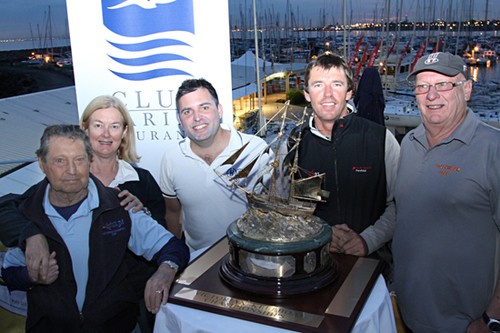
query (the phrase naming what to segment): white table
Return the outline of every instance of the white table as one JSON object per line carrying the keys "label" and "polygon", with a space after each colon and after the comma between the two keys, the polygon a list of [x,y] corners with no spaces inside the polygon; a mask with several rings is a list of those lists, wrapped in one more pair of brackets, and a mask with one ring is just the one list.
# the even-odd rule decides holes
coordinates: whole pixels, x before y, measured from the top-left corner
{"label": "white table", "polygon": [[[233,333],[260,333],[275,332],[279,333],[292,331],[272,326],[269,326],[253,322],[178,305],[168,303],[162,306],[156,317],[154,333],[203,333],[207,332],[220,333],[228,332]],[[397,333],[390,296],[383,277],[379,276],[370,293],[363,308],[358,317],[354,327],[351,332],[355,333],[378,332],[390,333],[392,332]],[[199,253],[193,253],[192,258],[203,251],[196,251]]]}

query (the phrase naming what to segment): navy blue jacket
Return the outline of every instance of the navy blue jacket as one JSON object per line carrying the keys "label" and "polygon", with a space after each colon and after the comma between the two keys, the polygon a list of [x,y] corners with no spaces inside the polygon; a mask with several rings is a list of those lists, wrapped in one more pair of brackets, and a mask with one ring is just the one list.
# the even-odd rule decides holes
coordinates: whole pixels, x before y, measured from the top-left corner
{"label": "navy blue jacket", "polygon": [[[86,292],[85,302],[81,314],[78,309],[75,298],[76,286],[69,252],[64,242],[44,212],[42,204],[48,181],[42,181],[34,193],[20,205],[20,209],[26,217],[35,222],[47,239],[51,251],[56,251],[59,268],[59,277],[53,284],[45,286],[40,285],[28,291],[28,315],[25,329],[29,332],[129,332],[136,326],[137,309],[136,300],[132,289],[126,278],[128,271],[124,260],[131,231],[131,221],[127,212],[120,206],[116,190],[104,187],[99,181],[94,178],[98,190],[100,203],[99,207],[93,211],[93,220],[90,232],[89,277]],[[115,234],[107,231],[117,221],[123,221],[123,228],[117,228]]]}

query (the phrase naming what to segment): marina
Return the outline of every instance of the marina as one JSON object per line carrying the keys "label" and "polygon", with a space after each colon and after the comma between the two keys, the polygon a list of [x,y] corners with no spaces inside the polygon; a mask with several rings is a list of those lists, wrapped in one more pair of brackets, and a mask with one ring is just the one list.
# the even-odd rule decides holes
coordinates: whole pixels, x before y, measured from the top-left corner
{"label": "marina", "polygon": [[[500,128],[500,69],[497,49],[500,49],[500,37],[497,30],[486,33],[482,31],[464,31],[441,36],[438,31],[431,34],[425,31],[401,31],[396,38],[396,32],[389,33],[389,42],[385,42],[378,31],[351,31],[345,38],[342,31],[298,31],[293,39],[282,39],[278,42],[272,42],[268,48],[265,36],[260,39],[257,48],[264,51],[258,51],[263,62],[274,68],[283,67],[288,69],[283,75],[269,74],[269,69],[262,68],[262,75],[275,78],[270,79],[264,78],[262,84],[263,95],[272,94],[277,91],[286,93],[290,90],[303,88],[303,71],[308,61],[322,52],[329,51],[341,54],[345,51],[352,65],[355,81],[359,81],[364,68],[373,67],[380,71],[386,105],[384,114],[386,126],[395,128],[403,134],[420,123],[420,118],[414,95],[406,79],[418,57],[437,51],[445,51],[463,56],[466,62],[472,50],[481,56],[489,54],[487,62],[483,65],[478,62],[468,63],[469,78],[473,81],[473,92],[469,105],[478,117],[492,126]],[[248,47],[247,51],[256,52],[249,41],[245,41],[243,32],[237,32],[232,39],[232,47],[233,53],[244,45]],[[273,51],[277,44],[281,45],[280,51]],[[280,56],[275,58],[272,52],[277,52]],[[252,116],[247,107],[245,114]]]}
{"label": "marina", "polygon": [[[497,64],[500,51],[500,22],[496,13],[492,11],[489,1],[477,2],[464,0],[446,3],[442,1],[392,1],[380,1],[381,11],[374,10],[372,16],[361,12],[367,9],[353,1],[324,2],[318,18],[306,20],[301,16],[302,10],[293,6],[289,0],[283,11],[276,11],[260,3],[260,10],[253,9],[254,20],[249,19],[253,10],[240,7],[240,15],[231,15],[231,60],[237,59],[250,50],[272,69],[284,65],[288,70],[278,78],[269,79],[269,69],[263,68],[262,93],[265,97],[277,91],[288,94],[289,90],[303,89],[303,71],[296,69],[299,64],[305,65],[314,57],[324,52],[334,52],[348,60],[353,72],[355,82],[359,81],[365,68],[375,68],[380,73],[386,105],[384,115],[387,126],[396,128],[405,132],[421,123],[413,92],[406,82],[406,78],[419,58],[434,52],[449,52],[463,57],[468,66],[469,77],[474,83],[473,93],[469,105],[479,118],[496,127],[500,127],[499,103],[500,99],[500,70]],[[353,8],[358,8],[355,12],[353,17]],[[248,108],[244,112],[249,115]]]}

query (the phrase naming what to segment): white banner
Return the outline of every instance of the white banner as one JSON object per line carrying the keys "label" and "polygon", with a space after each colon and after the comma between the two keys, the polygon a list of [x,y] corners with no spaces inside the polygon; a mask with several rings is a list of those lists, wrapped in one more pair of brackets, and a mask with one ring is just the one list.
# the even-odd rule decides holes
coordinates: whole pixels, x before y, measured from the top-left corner
{"label": "white banner", "polygon": [[67,0],[67,5],[78,109],[80,115],[88,103],[96,96],[106,94],[117,96],[125,102],[135,124],[137,149],[141,159],[140,166],[149,170],[158,179],[160,162],[166,141],[180,139],[175,107],[175,95],[178,87],[185,79],[203,77],[212,83],[217,91],[224,110],[224,123],[232,125],[232,96],[229,30],[228,0]]}

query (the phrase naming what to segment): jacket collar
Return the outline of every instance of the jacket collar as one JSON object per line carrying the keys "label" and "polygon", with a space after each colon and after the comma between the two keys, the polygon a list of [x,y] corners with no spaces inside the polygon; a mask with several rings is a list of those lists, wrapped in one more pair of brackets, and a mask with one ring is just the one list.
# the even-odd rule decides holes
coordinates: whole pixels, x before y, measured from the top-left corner
{"label": "jacket collar", "polygon": [[[99,214],[104,211],[118,207],[121,207],[117,195],[119,190],[105,187],[94,175],[90,174],[89,187],[89,198],[91,198],[91,208],[94,209],[94,214]],[[33,193],[27,197],[25,201],[20,204],[19,209],[27,217],[33,221],[39,220],[40,216],[46,216],[43,206],[43,204],[48,198],[47,192],[49,185],[47,178],[44,178],[37,186]],[[93,186],[90,185],[92,180]]]}
{"label": "jacket collar", "polygon": [[[462,123],[451,133],[449,137],[443,140],[436,145],[446,144],[454,140],[458,140],[466,144],[470,143],[475,133],[477,128],[481,123],[481,122],[476,116],[470,108],[467,108],[467,114]],[[410,140],[415,140],[428,149],[429,148],[424,125],[422,123],[409,134]]]}
{"label": "jacket collar", "polygon": [[[343,126],[347,125],[352,117],[352,115],[355,111],[354,107],[351,104],[347,103],[348,114],[335,122],[332,132],[339,126],[336,125],[342,124],[342,127]],[[314,112],[309,118],[309,122],[308,126],[310,129],[311,133],[315,135],[316,136],[328,141],[331,141],[331,135],[330,137],[326,136],[319,131],[315,126],[314,116]]]}

